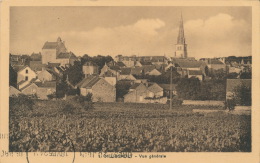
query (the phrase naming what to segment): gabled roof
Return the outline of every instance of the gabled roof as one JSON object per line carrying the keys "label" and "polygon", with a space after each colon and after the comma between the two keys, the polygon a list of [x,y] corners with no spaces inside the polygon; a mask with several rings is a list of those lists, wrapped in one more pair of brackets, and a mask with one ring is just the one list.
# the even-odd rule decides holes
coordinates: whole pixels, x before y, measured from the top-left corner
{"label": "gabled roof", "polygon": [[42,62],[40,61],[30,61],[29,66],[32,70],[37,71],[41,71],[42,69],[43,68],[47,66],[46,64],[42,64]]}
{"label": "gabled roof", "polygon": [[191,75],[203,75],[203,73],[199,70],[189,70],[188,74]]}
{"label": "gabled roof", "polygon": [[124,75],[130,75],[131,73],[131,68],[122,68],[121,71],[121,73],[119,74]]}
{"label": "gabled roof", "polygon": [[134,67],[136,68],[131,68],[131,74],[134,75],[141,75],[143,71],[143,67]]}
{"label": "gabled roof", "polygon": [[143,83],[135,83],[128,89],[136,89],[138,86],[142,84]]}
{"label": "gabled roof", "polygon": [[51,88],[55,88],[56,86],[56,82],[54,81],[46,81],[44,82],[35,82],[35,83],[38,87]]}
{"label": "gabled roof", "polygon": [[75,56],[76,55],[71,52],[66,52],[64,53],[59,53],[57,57],[57,59],[77,59],[77,57]]}
{"label": "gabled roof", "polygon": [[108,67],[112,70],[119,71],[121,68],[119,66],[115,65],[116,66],[110,66]]}
{"label": "gabled roof", "polygon": [[222,65],[225,64],[217,59],[210,59],[209,62],[209,64],[220,64]]}
{"label": "gabled roof", "polygon": [[17,94],[21,93],[19,90],[12,86],[10,86],[9,89],[9,96],[15,95],[19,95]]}
{"label": "gabled roof", "polygon": [[45,43],[42,49],[56,49],[58,45],[58,43],[56,42],[45,42]]}
{"label": "gabled roof", "polygon": [[98,77],[100,76],[95,76],[93,75],[85,78],[76,85],[77,87],[82,88],[92,88],[92,86],[94,86],[98,81],[102,79],[103,78]]}
{"label": "gabled roof", "polygon": [[155,93],[163,91],[163,88],[158,85],[157,83],[154,83],[148,87],[148,90],[154,93]]}
{"label": "gabled roof", "polygon": [[39,87],[34,83],[30,83],[26,85],[26,86],[19,90],[21,90],[22,91],[33,85],[36,85],[34,86]]}
{"label": "gabled roof", "polygon": [[22,65],[15,65],[13,66],[12,66],[14,70],[14,71],[18,72],[28,66]]}
{"label": "gabled roof", "polygon": [[248,87],[251,88],[252,80],[250,79],[227,79],[226,90],[228,92],[233,92],[236,87],[241,85],[243,84]]}
{"label": "gabled roof", "polygon": [[111,70],[107,70],[102,76],[105,77],[116,77],[116,76]]}

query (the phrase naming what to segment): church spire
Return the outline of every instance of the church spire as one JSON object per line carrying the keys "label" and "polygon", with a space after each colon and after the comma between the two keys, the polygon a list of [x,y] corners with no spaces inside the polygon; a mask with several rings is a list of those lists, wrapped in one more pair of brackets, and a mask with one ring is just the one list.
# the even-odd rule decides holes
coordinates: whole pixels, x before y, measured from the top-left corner
{"label": "church spire", "polygon": [[179,31],[177,41],[175,55],[173,55],[177,58],[186,58],[188,57],[187,50],[187,46],[184,35],[184,30],[183,21],[182,14],[181,12],[181,17],[179,27]]}
{"label": "church spire", "polygon": [[181,12],[181,17],[179,27],[179,32],[177,40],[177,44],[185,44],[184,30],[183,23],[182,13]]}

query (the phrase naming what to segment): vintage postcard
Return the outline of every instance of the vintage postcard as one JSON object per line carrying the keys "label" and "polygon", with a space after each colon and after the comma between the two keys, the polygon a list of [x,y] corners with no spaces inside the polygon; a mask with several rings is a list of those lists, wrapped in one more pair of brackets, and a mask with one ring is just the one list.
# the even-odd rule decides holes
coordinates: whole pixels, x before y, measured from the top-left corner
{"label": "vintage postcard", "polygon": [[1,60],[0,159],[2,163],[66,162],[70,163],[99,162],[179,162],[183,163],[206,162],[221,163],[219,162],[258,163],[260,155],[259,146],[259,108],[260,74],[258,60],[260,60],[259,41],[259,13],[260,5],[259,1],[122,1],[23,1],[5,0],[1,3]]}

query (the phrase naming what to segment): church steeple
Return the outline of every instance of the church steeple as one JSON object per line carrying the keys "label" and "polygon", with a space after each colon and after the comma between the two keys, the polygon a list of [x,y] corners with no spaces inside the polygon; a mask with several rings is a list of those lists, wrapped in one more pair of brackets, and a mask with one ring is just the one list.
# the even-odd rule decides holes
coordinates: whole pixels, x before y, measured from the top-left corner
{"label": "church steeple", "polygon": [[187,55],[187,45],[185,39],[184,33],[184,29],[183,22],[182,14],[181,12],[181,17],[179,27],[179,31],[177,39],[176,49],[175,53],[175,57],[180,58],[185,58],[189,57]]}
{"label": "church steeple", "polygon": [[181,17],[179,27],[179,32],[177,40],[177,44],[185,44],[184,30],[183,23],[182,13],[181,12]]}

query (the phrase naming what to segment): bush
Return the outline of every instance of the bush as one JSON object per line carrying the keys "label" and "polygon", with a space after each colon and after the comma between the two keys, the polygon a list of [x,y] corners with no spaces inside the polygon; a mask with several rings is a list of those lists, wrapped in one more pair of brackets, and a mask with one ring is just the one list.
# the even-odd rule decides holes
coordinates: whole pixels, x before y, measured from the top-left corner
{"label": "bush", "polygon": [[33,110],[33,107],[35,103],[34,102],[33,97],[27,95],[21,94],[20,93],[17,97],[15,96],[9,97],[9,111],[11,115],[25,113],[27,111]]}
{"label": "bush", "polygon": [[236,105],[236,103],[235,99],[231,98],[233,99],[227,99],[225,103],[226,110],[227,109],[229,109],[229,111],[234,110]]}
{"label": "bush", "polygon": [[248,86],[243,83],[239,86],[238,86],[235,88],[234,97],[235,100],[238,105],[247,106],[251,106],[252,99],[251,98],[251,87]]}
{"label": "bush", "polygon": [[67,102],[65,102],[64,104],[63,102],[62,108],[62,112],[65,114],[70,114],[74,113],[75,109],[74,106]]}
{"label": "bush", "polygon": [[[172,100],[172,106],[178,106],[182,105],[183,101],[183,100],[176,97],[173,97]],[[169,101],[168,99],[167,104],[170,104],[170,100]]]}
{"label": "bush", "polygon": [[88,93],[87,96],[76,96],[73,98],[69,100],[68,100],[71,105],[74,109],[78,109],[81,110],[79,109],[88,110],[93,109],[92,94],[90,93]]}

